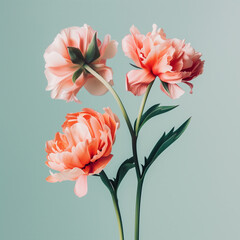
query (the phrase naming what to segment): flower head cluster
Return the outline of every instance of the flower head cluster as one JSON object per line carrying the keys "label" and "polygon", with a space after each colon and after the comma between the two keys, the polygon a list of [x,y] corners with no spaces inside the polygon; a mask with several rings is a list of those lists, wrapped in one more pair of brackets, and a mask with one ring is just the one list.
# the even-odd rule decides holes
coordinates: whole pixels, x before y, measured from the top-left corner
{"label": "flower head cluster", "polygon": [[[106,65],[106,60],[116,56],[118,42],[111,40],[110,35],[106,35],[102,43],[97,37],[97,32],[86,24],[82,27],[73,27],[64,29],[58,34],[53,42],[46,50],[44,54],[45,62],[45,74],[49,84],[46,89],[51,91],[52,98],[80,102],[76,96],[80,89],[84,86],[88,92],[94,95],[103,95],[109,89],[120,106],[132,136],[134,131],[128,116],[120,98],[112,87],[112,69]],[[79,198],[87,193],[87,176],[100,173],[113,157],[111,153],[115,138],[116,131],[119,126],[119,119],[109,108],[105,108],[104,115],[86,107],[82,112],[67,114],[66,120],[62,126],[63,133],[58,132],[53,140],[47,141],[46,146],[47,158],[46,165],[58,173],[51,173],[47,178],[47,182],[59,182],[67,180],[76,181],[74,192]],[[160,80],[160,89],[170,97],[174,99],[179,97],[185,92],[178,84],[185,83],[190,87],[192,92],[193,85],[190,81],[202,73],[204,63],[201,59],[201,53],[197,52],[183,40],[166,38],[166,34],[154,24],[153,30],[145,35],[141,34],[136,27],[132,26],[130,30],[131,34],[125,36],[122,42],[122,47],[125,54],[134,61],[136,69],[126,73],[126,89],[136,95],[143,95],[149,86],[157,76]],[[144,102],[136,123],[136,137],[140,125]]]}
{"label": "flower head cluster", "polygon": [[132,26],[130,30],[131,34],[127,35],[122,41],[122,47],[125,55],[131,58],[139,69],[128,72],[126,78],[126,86],[127,90],[132,92],[135,95],[142,95],[150,83],[154,81],[156,77],[160,78],[161,82],[160,86],[161,90],[173,99],[180,97],[185,91],[177,85],[180,83],[186,83],[191,89],[191,93],[193,85],[189,81],[201,74],[203,70],[204,61],[200,60],[201,53],[195,51],[189,44],[185,44],[185,40],[173,39],[167,39],[163,29],[157,29],[157,27],[154,23],[152,32],[149,32],[146,36],[140,33],[136,27]]}
{"label": "flower head cluster", "polygon": [[76,181],[75,188],[74,190],[76,195],[80,197],[85,195],[87,192],[87,176],[100,173],[114,155],[111,154],[112,146],[115,140],[115,135],[116,131],[119,126],[119,121],[117,116],[112,112],[110,108],[105,108],[105,113],[103,114],[97,112],[91,109],[83,109],[82,112],[67,114],[66,120],[62,126],[63,134],[59,133],[56,133],[55,139],[47,142],[46,145],[47,158],[46,165],[52,169],[60,172],[53,174],[50,170],[50,176],[46,177],[48,182],[59,182],[67,180]]}
{"label": "flower head cluster", "polygon": [[[113,85],[112,69],[106,65],[106,60],[115,56],[118,43],[111,39],[110,35],[106,35],[102,43],[96,36],[97,33],[89,26],[85,24],[83,27],[72,27],[62,30],[60,34],[58,34],[53,42],[46,50],[44,54],[45,63],[45,74],[48,81],[48,87],[45,89],[51,91],[51,97],[55,99],[62,99],[68,101],[73,101],[80,102],[76,96],[80,89],[84,86],[88,92],[94,95],[104,95],[107,91],[106,87],[101,83],[97,79],[82,68],[85,61],[74,61],[69,50],[75,51],[74,53],[82,56],[83,59],[89,58],[88,59],[87,63],[108,82]],[[96,58],[91,55],[95,47],[98,54]]]}

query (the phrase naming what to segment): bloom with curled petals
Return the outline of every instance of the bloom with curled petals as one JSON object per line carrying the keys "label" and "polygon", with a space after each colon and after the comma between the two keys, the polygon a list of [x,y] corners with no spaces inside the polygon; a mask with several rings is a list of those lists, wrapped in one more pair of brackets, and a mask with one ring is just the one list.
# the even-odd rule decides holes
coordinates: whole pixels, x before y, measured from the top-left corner
{"label": "bloom with curled petals", "polygon": [[87,176],[100,173],[112,158],[113,156],[111,153],[113,143],[114,145],[116,131],[119,126],[119,120],[117,116],[113,114],[110,108],[105,108],[105,113],[102,114],[90,109],[85,108],[82,112],[67,114],[66,120],[62,126],[63,133],[56,133],[54,140],[47,141],[46,146],[47,158],[46,165],[50,168],[58,172],[53,174],[50,170],[50,175],[45,179],[49,182],[59,182],[67,180],[76,181],[74,191],[77,196],[82,197],[87,193]]}
{"label": "bloom with curled petals", "polygon": [[[51,45],[46,50],[44,54],[45,63],[45,74],[48,81],[48,87],[45,89],[51,91],[51,97],[55,99],[62,99],[68,101],[72,101],[81,102],[77,99],[76,95],[83,86],[85,87],[87,91],[94,95],[104,95],[107,91],[106,87],[101,83],[96,78],[86,71],[85,71],[79,76],[77,78],[75,82],[72,81],[73,75],[79,68],[79,64],[72,62],[68,50],[69,47],[75,48],[79,49],[84,57],[85,57],[89,46],[96,32],[89,26],[85,24],[83,27],[72,27],[62,30],[56,37]],[[111,39],[110,35],[106,35],[102,43],[99,39],[96,39],[100,56],[92,62],[89,65],[97,72],[108,82],[113,86],[112,75],[112,69],[106,65],[106,60],[114,57],[117,51],[117,42]]]}
{"label": "bloom with curled petals", "polygon": [[185,40],[173,39],[167,39],[165,33],[161,28],[157,30],[157,26],[154,23],[152,32],[149,32],[146,36],[140,33],[136,27],[132,26],[130,30],[131,34],[125,36],[122,42],[122,47],[125,54],[127,56],[133,60],[139,69],[128,72],[126,78],[126,86],[127,90],[132,92],[135,95],[142,95],[150,83],[154,81],[156,77],[160,78],[161,82],[160,86],[161,90],[173,99],[180,97],[185,91],[177,85],[180,83],[185,83],[190,86],[192,92],[193,85],[190,81],[202,73],[204,62],[200,59],[201,53],[195,51],[189,44],[185,44]]}

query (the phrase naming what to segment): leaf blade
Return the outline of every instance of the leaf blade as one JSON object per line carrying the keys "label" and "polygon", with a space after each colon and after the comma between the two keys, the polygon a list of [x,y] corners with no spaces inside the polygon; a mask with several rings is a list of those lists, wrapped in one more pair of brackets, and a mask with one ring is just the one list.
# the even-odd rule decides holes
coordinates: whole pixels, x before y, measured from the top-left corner
{"label": "leaf blade", "polygon": [[191,118],[191,117],[185,121],[179,128],[174,131],[174,128],[171,129],[168,134],[165,134],[165,131],[164,133],[155,145],[148,157],[145,161],[144,172],[144,176],[146,173],[146,172],[148,169],[161,153],[166,149],[180,137],[186,129],[190,122]]}
{"label": "leaf blade", "polygon": [[129,64],[135,68],[139,69],[143,69],[139,67],[134,64],[130,63]]}
{"label": "leaf blade", "polygon": [[162,85],[166,92],[170,95],[170,92],[168,87],[168,83],[161,81]]}
{"label": "leaf blade", "polygon": [[102,170],[99,174],[100,177],[102,181],[109,190],[111,193],[113,190],[113,189],[112,185],[105,172],[103,171]]}
{"label": "leaf blade", "polygon": [[116,190],[117,190],[120,184],[125,176],[129,170],[135,166],[134,159],[133,157],[132,157],[128,159],[123,162],[120,166],[117,173],[115,181],[115,186]]}
{"label": "leaf blade", "polygon": [[76,71],[74,73],[72,77],[72,80],[74,84],[76,81],[80,76],[83,72],[84,69],[82,67],[80,68]]}
{"label": "leaf blade", "polygon": [[[178,107],[178,105],[170,106],[160,106],[160,104],[156,104],[154,105],[147,110],[142,116],[140,122],[138,132],[139,132],[142,126],[148,121],[152,118],[158,115],[165,113],[174,109],[177,107]],[[135,123],[136,125],[136,122]]]}
{"label": "leaf blade", "polygon": [[160,106],[156,108],[142,119],[141,118],[140,124],[143,126],[147,121],[156,116],[167,112],[172,110],[178,106],[176,105],[174,106]]}
{"label": "leaf blade", "polygon": [[85,58],[86,62],[89,63],[93,62],[95,60],[100,57],[100,53],[97,43],[97,34],[96,31],[88,47]]}
{"label": "leaf blade", "polygon": [[67,47],[70,58],[72,62],[72,63],[77,64],[83,65],[85,61],[83,56],[80,50],[80,49],[73,47]]}

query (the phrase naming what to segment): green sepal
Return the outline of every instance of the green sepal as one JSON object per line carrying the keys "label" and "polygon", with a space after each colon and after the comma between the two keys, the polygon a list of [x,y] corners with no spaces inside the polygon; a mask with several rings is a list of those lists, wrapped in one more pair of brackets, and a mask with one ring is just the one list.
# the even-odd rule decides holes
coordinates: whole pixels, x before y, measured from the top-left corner
{"label": "green sepal", "polygon": [[115,180],[114,178],[114,184],[115,190],[117,190],[121,182],[129,170],[135,166],[134,159],[133,157],[132,157],[128,159],[123,162],[120,166],[117,173],[116,178]]}
{"label": "green sepal", "polygon": [[97,35],[96,31],[89,45],[86,53],[85,60],[87,63],[91,63],[92,62],[101,56],[100,55],[99,49],[97,43],[97,38],[96,33]]}
{"label": "green sepal", "polygon": [[80,68],[76,71],[74,73],[72,77],[73,84],[74,83],[75,83],[79,76],[83,73],[84,69],[82,66],[81,68]]}
{"label": "green sepal", "polygon": [[110,180],[107,176],[105,172],[103,171],[101,171],[99,175],[102,181],[112,194],[113,191],[113,187]]}
{"label": "green sepal", "polygon": [[168,87],[168,83],[161,81],[162,85],[166,92],[170,95],[170,92]]}
{"label": "green sepal", "polygon": [[[140,120],[139,129],[138,127],[138,132],[145,123],[152,118],[156,116],[167,112],[172,110],[177,107],[178,107],[178,105],[172,106],[160,106],[160,104],[156,104],[154,105],[147,110],[142,116]],[[136,126],[136,122],[135,120],[135,124]]]}
{"label": "green sepal", "polygon": [[167,148],[181,136],[186,129],[191,119],[190,117],[189,119],[184,122],[175,132],[173,127],[167,135],[164,131],[164,133],[157,143],[155,145],[150,154],[148,158],[145,158],[145,164],[143,173],[145,176],[146,172],[151,165],[163,151]]}
{"label": "green sepal", "polygon": [[80,49],[73,47],[67,47],[70,58],[72,62],[72,63],[77,64],[83,65],[85,61],[83,56],[80,50]]}
{"label": "green sepal", "polygon": [[143,69],[131,63],[129,63],[130,65],[138,69]]}

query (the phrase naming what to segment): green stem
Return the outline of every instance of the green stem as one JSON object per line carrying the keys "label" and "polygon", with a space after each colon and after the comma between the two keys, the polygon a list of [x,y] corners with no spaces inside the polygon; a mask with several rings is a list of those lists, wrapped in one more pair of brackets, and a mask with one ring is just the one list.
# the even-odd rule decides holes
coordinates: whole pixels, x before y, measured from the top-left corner
{"label": "green stem", "polygon": [[138,135],[139,127],[141,118],[146,102],[147,99],[152,86],[154,82],[153,80],[148,86],[144,96],[141,103],[139,110],[139,112],[136,124],[135,131],[136,136]]}
{"label": "green stem", "polygon": [[137,138],[134,134],[132,137],[132,146],[133,156],[135,164],[136,173],[138,181],[141,177],[141,174],[138,160],[137,149]]}
{"label": "green stem", "polygon": [[117,218],[119,231],[120,236],[120,240],[124,240],[123,226],[122,221],[121,215],[120,211],[117,197],[116,192],[112,192],[111,194],[115,210]]}
{"label": "green stem", "polygon": [[139,110],[138,118],[137,119],[135,129],[135,133],[134,138],[132,135],[132,142],[133,154],[135,161],[135,166],[137,174],[138,183],[137,184],[136,204],[135,211],[135,240],[139,240],[140,219],[140,211],[141,201],[142,191],[144,176],[142,175],[141,174],[139,166],[138,158],[137,153],[137,138],[139,130],[140,122],[145,105],[150,91],[154,81],[148,85],[148,86],[145,94],[142,100]]}
{"label": "green stem", "polygon": [[140,122],[142,115],[146,102],[147,99],[152,86],[154,81],[148,85],[148,86],[145,94],[142,100],[139,110],[138,118],[137,119],[135,129],[135,133],[136,134],[132,135],[132,146],[134,159],[135,163],[135,167],[138,180],[140,179],[141,175],[138,159],[137,152],[137,137],[139,129]]}
{"label": "green stem", "polygon": [[121,100],[116,92],[108,82],[100,75],[93,69],[88,65],[86,64],[85,63],[84,68],[94,76],[100,81],[104,84],[104,85],[111,93],[117,102],[122,112],[123,116],[124,117],[130,132],[131,136],[135,135],[134,134],[134,131],[132,127],[132,125],[129,118],[125,108]]}
{"label": "green stem", "polygon": [[120,240],[124,240],[124,236],[122,220],[119,206],[118,201],[116,190],[114,189],[112,184],[108,177],[104,171],[105,170],[102,170],[99,175],[102,181],[108,189],[109,190],[112,197],[114,207],[116,214],[118,225],[120,237]]}
{"label": "green stem", "polygon": [[141,200],[142,190],[143,182],[143,178],[138,181],[137,190],[136,201],[135,218],[135,238],[133,239],[138,240],[139,240],[139,236],[140,222],[140,210]]}

